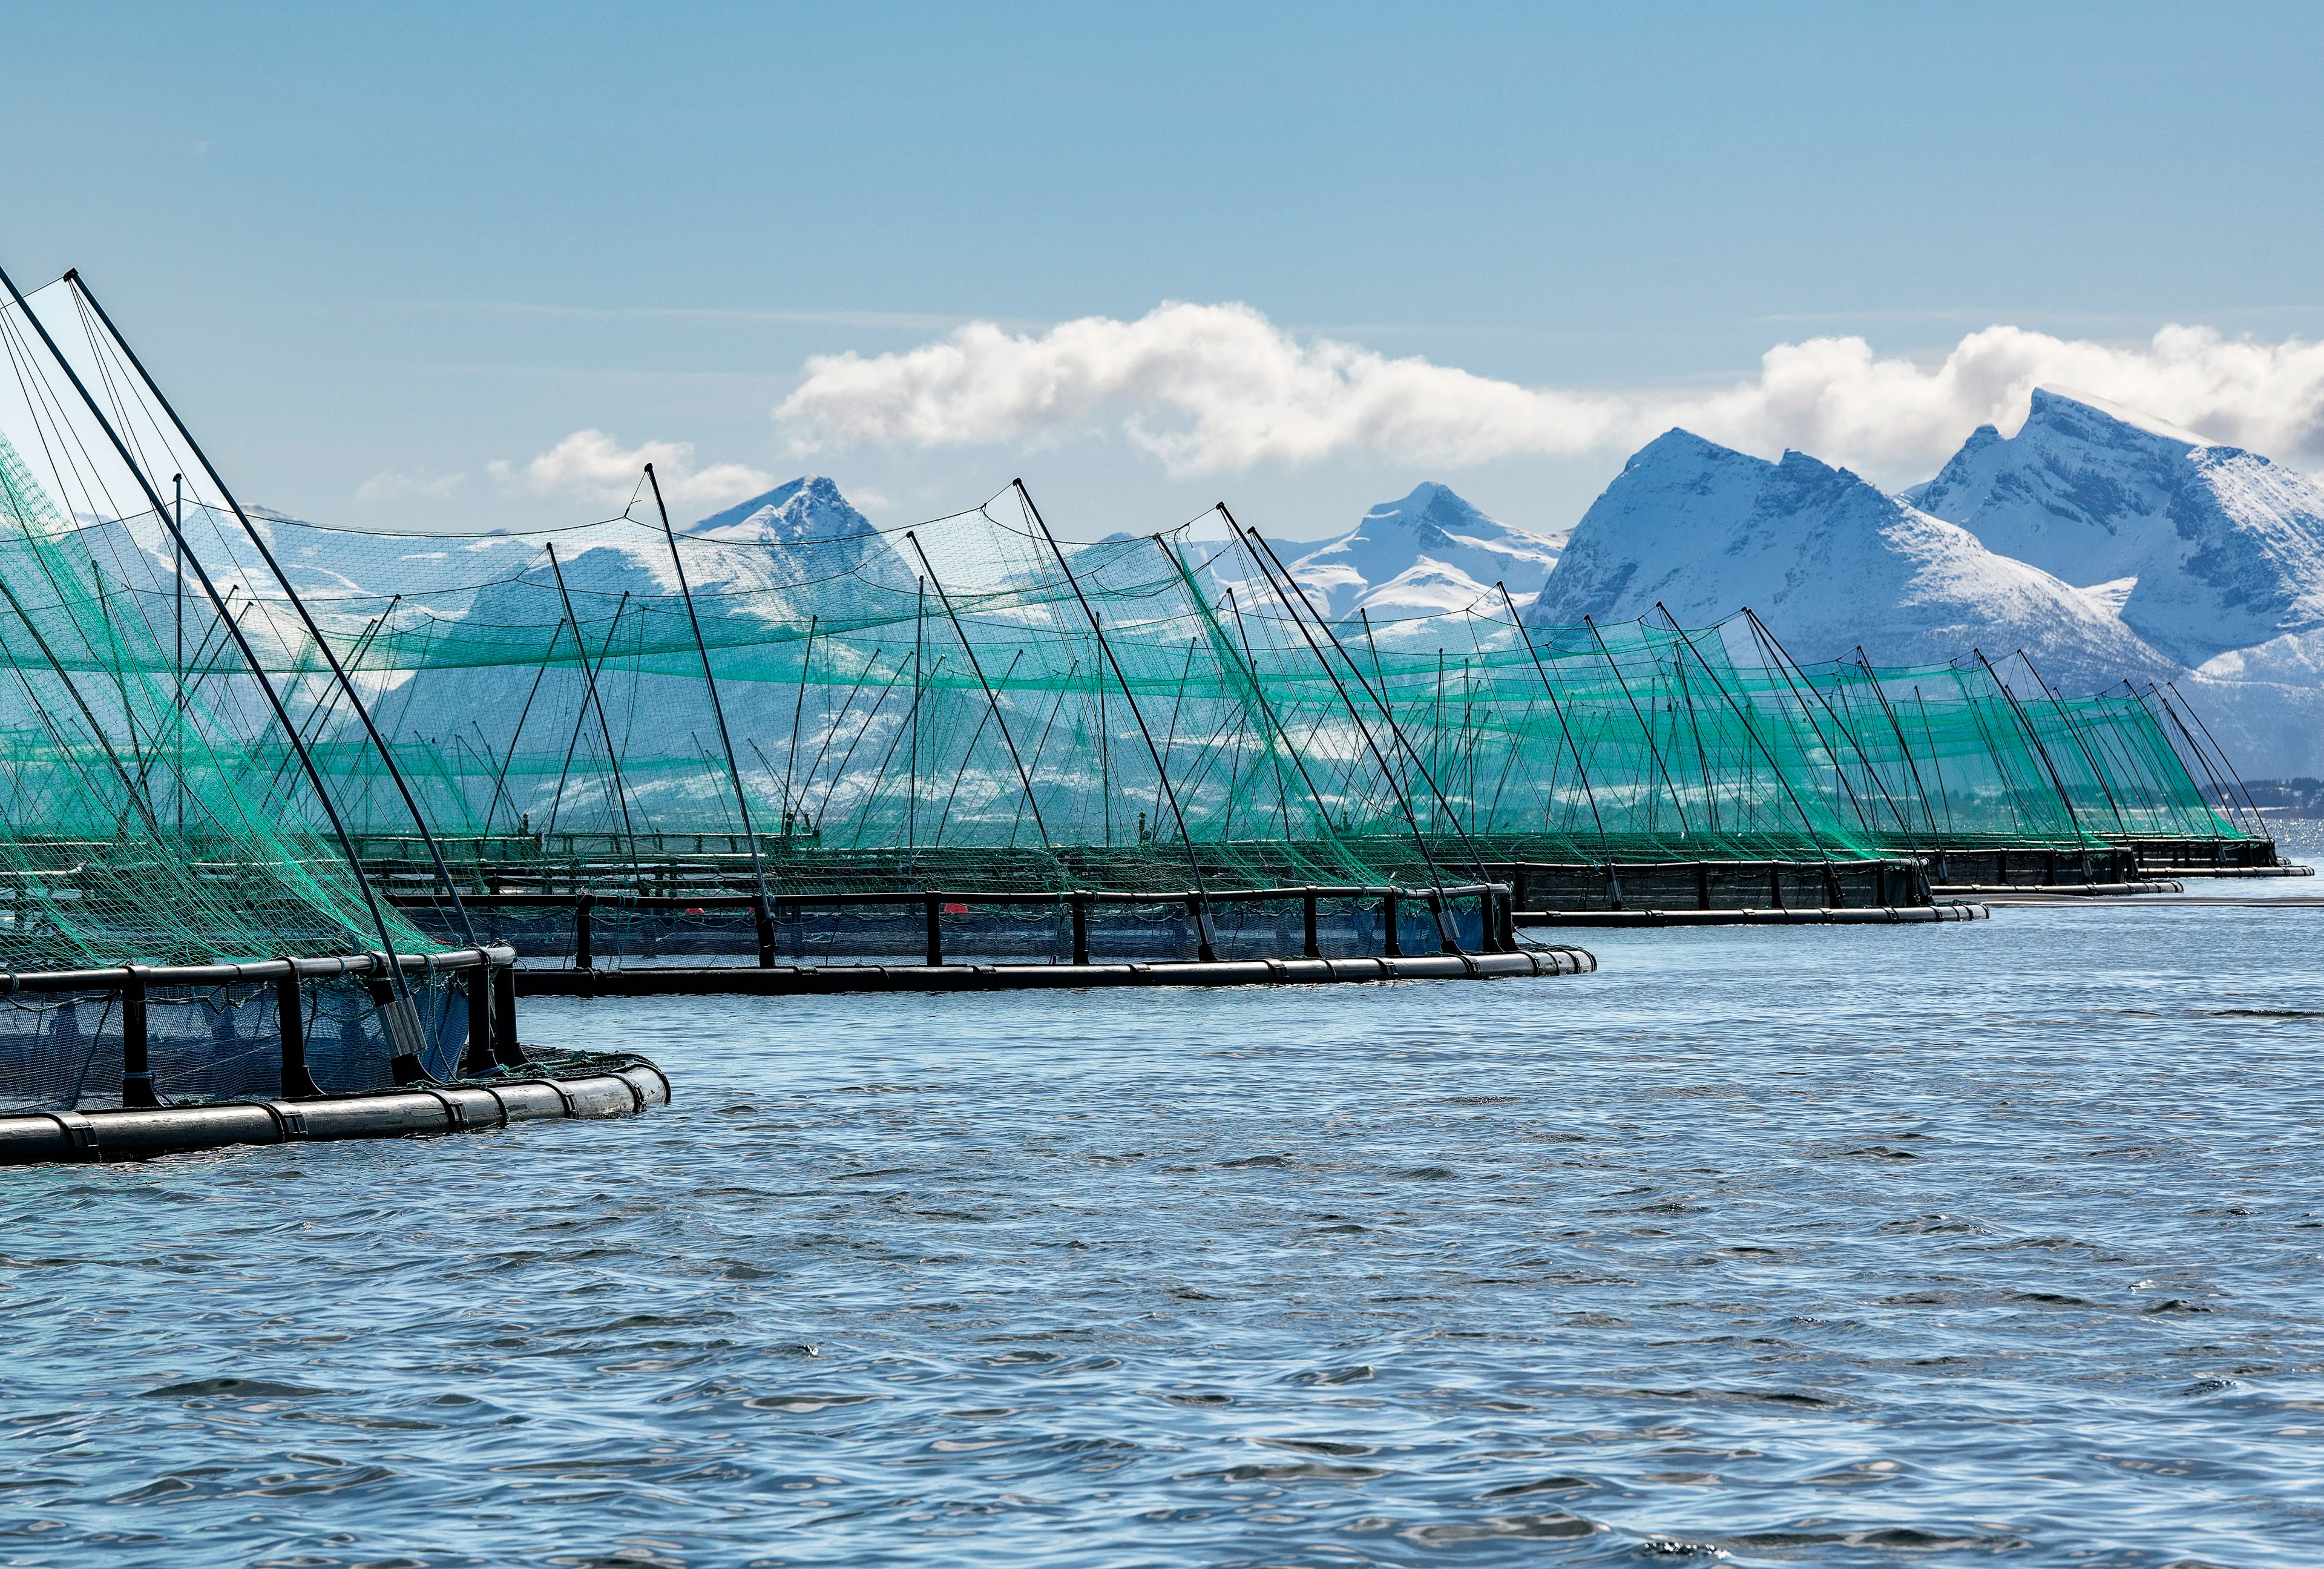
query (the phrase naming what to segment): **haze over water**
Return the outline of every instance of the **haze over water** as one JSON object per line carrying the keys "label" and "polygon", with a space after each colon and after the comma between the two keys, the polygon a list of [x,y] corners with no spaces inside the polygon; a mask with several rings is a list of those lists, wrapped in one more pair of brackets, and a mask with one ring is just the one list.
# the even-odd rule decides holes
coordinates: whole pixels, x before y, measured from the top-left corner
{"label": "haze over water", "polygon": [[[643,1119],[416,1142],[231,1150],[124,1168],[27,1169],[9,1177],[0,1292],[13,1339],[0,1400],[0,1559],[10,1563],[1432,1564],[1660,1562],[1674,1555],[1822,1564],[2308,1564],[2324,1542],[2324,1177],[2319,1177],[2324,909],[2018,909],[1971,926],[1589,935],[1604,970],[1580,980],[1229,992],[526,1004],[528,1039],[649,1051],[676,1081],[676,1105]],[[2302,882],[2190,884],[2204,893],[2311,893]]]}

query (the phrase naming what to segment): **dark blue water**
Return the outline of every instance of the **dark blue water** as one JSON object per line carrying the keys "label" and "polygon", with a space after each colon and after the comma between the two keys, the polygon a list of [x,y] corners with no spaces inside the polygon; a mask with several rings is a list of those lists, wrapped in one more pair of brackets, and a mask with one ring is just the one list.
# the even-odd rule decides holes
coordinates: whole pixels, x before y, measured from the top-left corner
{"label": "dark blue water", "polygon": [[2019,909],[1970,927],[1593,935],[1604,972],[1582,980],[1220,993],[528,1005],[530,1038],[650,1051],[677,1080],[678,1105],[639,1122],[546,1126],[438,1141],[225,1152],[128,1168],[15,1170],[5,1181],[0,1562],[10,1564],[1620,1564],[1687,1557],[1814,1564],[2313,1564],[2324,1555],[2324,909]]}

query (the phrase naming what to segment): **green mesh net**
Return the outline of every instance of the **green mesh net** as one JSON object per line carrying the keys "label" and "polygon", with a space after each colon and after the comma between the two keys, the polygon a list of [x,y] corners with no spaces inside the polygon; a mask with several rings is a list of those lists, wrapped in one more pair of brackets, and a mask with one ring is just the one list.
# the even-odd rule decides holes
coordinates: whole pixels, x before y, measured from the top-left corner
{"label": "green mesh net", "polygon": [[[623,516],[541,534],[357,533],[235,511],[215,484],[109,481],[37,406],[37,385],[23,393],[42,445],[6,457],[7,781],[23,955],[280,950],[291,942],[409,942],[447,928],[446,880],[481,891],[519,874],[644,888],[681,863],[772,894],[937,888],[991,891],[1444,884],[1514,864],[1923,862],[2000,846],[2074,854],[2159,843],[2253,845],[2258,825],[2219,806],[2213,758],[2163,692],[2056,693],[2022,660],[1907,669],[1794,661],[1748,612],[1718,625],[1529,626],[1507,594],[1416,620],[1326,619],[1273,549],[1219,520],[1157,534],[1060,540],[1021,490],[905,531],[875,531],[825,486],[792,486],[752,514],[667,532],[645,491]],[[93,328],[63,354],[112,403],[147,476],[207,472]],[[374,918],[351,859],[415,917]],[[70,866],[72,896],[44,899],[40,878]]]}
{"label": "green mesh net", "polygon": [[[1925,859],[1987,846],[2094,847],[2253,836],[2209,800],[2189,762],[2197,744],[2160,692],[2062,697],[2027,667],[1798,664],[1748,614],[1717,626],[1526,627],[1500,599],[1415,621],[1331,623],[1314,613],[1282,563],[1246,539],[1139,538],[1056,546],[1028,512],[995,505],[899,533],[793,540],[700,538],[625,519],[543,536],[356,535],[279,519],[273,543],[355,680],[452,865],[478,886],[530,862],[641,876],[677,858],[747,865],[746,808],[769,891],[1423,885],[1504,863]],[[212,817],[319,830],[236,680],[205,668],[222,650],[212,614],[162,662],[177,585],[152,547],[81,564],[88,589],[56,614],[73,627],[118,625],[95,673],[168,697],[179,673],[230,710]],[[270,634],[275,672],[312,706],[310,750],[369,860],[417,895],[433,878],[383,759],[330,691],[315,651]],[[263,627],[285,616],[212,508],[192,508]],[[90,556],[86,527],[28,544],[49,557]]]}

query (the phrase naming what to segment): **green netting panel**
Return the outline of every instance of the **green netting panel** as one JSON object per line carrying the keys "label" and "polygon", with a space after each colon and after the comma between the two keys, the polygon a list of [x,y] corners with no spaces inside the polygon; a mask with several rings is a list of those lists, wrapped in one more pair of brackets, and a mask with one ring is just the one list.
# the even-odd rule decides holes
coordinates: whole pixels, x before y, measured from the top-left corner
{"label": "green netting panel", "polygon": [[137,547],[131,524],[70,529],[17,450],[0,437],[0,967],[19,971],[358,951],[378,946],[377,926],[342,852],[314,833],[314,797],[282,733],[264,721],[248,675],[219,654],[217,617],[189,605],[187,630],[202,664],[181,686],[174,644],[159,636],[161,605],[177,603],[153,582],[154,553]]}
{"label": "green netting panel", "polygon": [[[2062,698],[2025,667],[1795,665],[1748,615],[1717,626],[1518,627],[1500,597],[1409,622],[1321,621],[1275,562],[1243,541],[1124,536],[1057,549],[1026,508],[999,503],[894,534],[678,536],[702,647],[663,531],[626,518],[540,536],[360,535],[274,519],[271,538],[357,683],[454,863],[482,877],[521,863],[669,881],[678,861],[746,868],[737,773],[772,890],[1419,884],[1512,861],[1875,860],[1981,847],[2246,838],[2190,775],[2190,743],[2153,695]],[[90,528],[26,520],[33,621],[73,640],[60,665],[136,721],[144,749],[199,733],[186,764],[171,763],[157,815],[169,826],[179,793],[202,798],[200,833],[262,832],[311,847],[321,826],[205,611],[178,653],[178,580],[155,519]],[[186,528],[236,595],[263,659],[296,697],[318,760],[371,859],[418,892],[429,883],[399,793],[229,518],[196,502]],[[102,789],[103,763],[35,721],[16,736],[28,820],[69,840],[138,834]],[[343,919],[348,889],[293,856]],[[167,698],[182,673],[198,719],[180,725]],[[707,648],[734,766],[702,670]],[[67,696],[37,673],[31,683],[51,711]]]}

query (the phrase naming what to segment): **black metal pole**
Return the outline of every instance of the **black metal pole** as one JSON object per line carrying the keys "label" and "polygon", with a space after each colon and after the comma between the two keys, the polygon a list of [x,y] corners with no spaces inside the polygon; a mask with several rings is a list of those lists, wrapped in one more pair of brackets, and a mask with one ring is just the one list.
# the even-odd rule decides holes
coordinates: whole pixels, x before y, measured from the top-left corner
{"label": "black metal pole", "polygon": [[[2176,710],[2151,680],[2149,689],[2198,761],[2218,798],[2220,808],[2226,813],[2228,828],[2241,833],[2242,826],[2237,818],[2237,809],[2234,794],[2211,764],[2210,759],[2192,733],[2180,718]],[[2215,844],[2218,838],[2215,821],[2213,837]],[[2168,733],[2164,733],[2165,743],[2169,743]],[[2184,768],[2183,758],[2180,767]]]}
{"label": "black metal pole", "polygon": [[512,964],[493,968],[493,1050],[495,1060],[504,1066],[521,1066],[528,1061],[518,1040]]}
{"label": "black metal pole", "polygon": [[23,623],[41,653],[72,699],[125,791],[127,806],[142,817],[158,842],[164,835],[152,808],[150,798],[137,787],[75,682],[71,678],[6,579],[0,577],[0,593]]}
{"label": "black metal pole", "polygon": [[2255,803],[2231,759],[2221,747],[2200,714],[2172,680],[2166,683],[2206,738],[2236,785],[2255,819],[2264,824]]}
{"label": "black metal pole", "polygon": [[1812,820],[1781,766],[1753,725],[1748,713],[1726,688],[1688,634],[1659,600],[1655,605],[1704,671],[1751,738],[1798,814],[1802,826],[1818,850],[1823,863],[1827,888],[1836,888],[1837,881],[1829,852],[1814,831]]}
{"label": "black metal pole", "polygon": [[[1228,638],[1185,565],[1159,535],[1151,536],[1182,580],[1218,642],[1226,649],[1229,664],[1242,669],[1259,707],[1310,792],[1326,838],[1333,837],[1328,806],[1266,694],[1250,650],[1247,627],[1243,628],[1245,650],[1238,656],[1232,640]],[[1233,608],[1233,595],[1228,592],[1230,608]],[[1235,612],[1240,626],[1240,612]]]}
{"label": "black metal pole", "polygon": [[916,602],[916,635],[914,659],[914,686],[910,715],[910,744],[908,759],[908,792],[907,847],[917,849],[917,813],[918,798],[918,764],[922,734],[921,715],[927,688],[925,605],[927,583],[924,576],[918,580]]}
{"label": "black metal pole", "polygon": [[[493,793],[483,831],[489,839],[493,808],[506,792],[505,780],[531,706],[547,672],[558,639],[562,635],[562,622],[552,634],[552,641],[535,677],[512,734],[510,752],[504,760],[496,760],[497,767]],[[518,810],[512,796],[509,796],[512,812]],[[584,660],[587,658],[586,647],[580,650]],[[484,733],[477,725],[481,740]],[[487,754],[491,751],[487,743]]]}
{"label": "black metal pole", "polygon": [[278,1034],[281,1045],[280,1093],[286,1100],[315,1099],[327,1093],[313,1079],[306,1057],[304,993],[295,956],[285,955],[286,972],[275,981]]}
{"label": "black metal pole", "polygon": [[1691,836],[1682,798],[1676,790],[1652,731],[1628,687],[1627,680],[1593,619],[1585,614],[1582,622],[1598,645],[1601,655],[1620,688],[1646,741],[1657,770],[1661,773],[1679,820],[1682,838]]}
{"label": "black metal pole", "polygon": [[[793,803],[792,786],[798,747],[799,726],[803,720],[805,693],[810,673],[815,638],[819,617],[812,613],[804,650],[783,781],[782,798],[784,816],[784,832],[787,838],[791,835],[795,809]],[[768,761],[761,751],[762,763]]]}
{"label": "black metal pole", "polygon": [[134,964],[124,966],[124,979],[120,992],[123,1019],[124,1068],[120,1099],[124,1108],[149,1108],[161,1106],[151,1066],[148,1001],[143,967]]}
{"label": "black metal pole", "polygon": [[[609,721],[597,687],[595,669],[586,661],[585,647],[584,669],[588,703],[595,708],[606,750],[612,786],[629,846],[633,878],[642,877],[638,860],[635,832],[626,799],[626,792],[621,774],[619,757],[611,736]],[[552,542],[546,547],[567,621],[573,625],[577,645],[581,641],[578,623]],[[609,653],[612,635],[610,628],[607,649]]]}
{"label": "black metal pole", "polygon": [[1577,772],[1597,830],[1611,908],[1622,909],[1622,895],[1610,852],[1610,845],[1589,778],[1563,710],[1536,646],[1532,642],[1504,582],[1497,580],[1496,586],[1510,614],[1514,630],[1526,648],[1550,701],[1569,752],[1576,764]]}
{"label": "black metal pole", "polygon": [[2077,850],[2081,858],[2086,874],[2088,871],[2088,843],[2098,838],[2083,827],[2055,765],[2016,698],[1979,650],[1973,648],[1972,652],[2002,695],[2041,761],[2061,803],[2068,812],[2070,823],[2077,835]]}
{"label": "black metal pole", "polygon": [[1019,478],[1011,482],[1048,545],[1074,596],[1090,623],[1101,649],[1129,703],[1139,731],[1155,765],[1181,836],[1201,904],[1197,923],[1198,957],[1201,962],[1213,962],[1216,958],[1206,886],[1190,831],[1167,770],[1129,683],[1097,617],[1065,560],[1065,555]]}
{"label": "black metal pole", "polygon": [[1028,808],[1031,810],[1044,844],[1048,844],[1046,829],[1028,770],[999,708],[997,695],[982,669],[981,662],[951,602],[946,590],[913,531],[908,531],[905,537],[920,558],[928,582],[936,587],[940,602],[955,632],[988,702],[989,708],[999,728],[1019,777]]}
{"label": "black metal pole", "polygon": [[[594,678],[593,671],[607,660],[631,592],[625,589],[617,603],[606,636],[594,664],[576,625],[572,627],[585,679],[585,689],[576,704],[576,722],[552,798],[549,820],[544,828],[543,851],[546,854],[546,835],[554,831],[574,756],[593,706],[589,695]],[[559,624],[570,624],[569,609],[567,621]]]}
{"label": "black metal pole", "polygon": [[[175,763],[174,789],[176,826],[181,854],[184,847],[184,708],[182,700],[185,669],[183,641],[184,621],[184,568],[173,547],[174,612],[173,697],[172,710]],[[182,534],[182,473],[173,475],[175,536]]]}
{"label": "black metal pole", "polygon": [[[1873,782],[1879,784],[1892,817],[1897,820],[1911,844],[1911,829],[1887,790],[1886,784],[1855,736],[1851,727],[1843,721],[1778,638],[1748,605],[1741,612],[1777,660],[1776,669],[1797,699],[1800,686],[1792,681],[1792,670],[1798,670],[1801,681],[1834,722],[1836,729],[1847,739]],[[1803,701],[1802,711],[1808,714],[1812,729],[1817,734],[1819,743],[1832,751],[1835,774],[1848,793],[1862,826],[1868,834],[1873,832],[1861,803],[1840,766],[1837,752],[1823,742],[1821,730]]]}
{"label": "black metal pole", "polygon": [[754,909],[761,967],[770,967],[773,958],[771,919],[761,860],[731,736],[715,681],[715,676],[688,582],[652,464],[644,466],[653,492],[680,586],[735,794],[742,830],[749,849],[757,903]]}
{"label": "black metal pole", "polygon": [[2019,649],[2017,654],[2047,697],[2092,771],[2117,825],[2118,831],[2128,840],[2130,834],[2104,769],[2074,723],[2070,712],[2024,650]]}
{"label": "black metal pole", "polygon": [[1262,556],[1266,544],[1255,530],[1244,530],[1222,503],[1218,507],[1238,536],[1256,542],[1247,546],[1262,578],[1281,605],[1330,680],[1386,783],[1403,811],[1434,889],[1441,895],[1443,878],[1408,796],[1380,749],[1370,727],[1363,721],[1343,683],[1281,584],[1277,583],[1269,565],[1271,551]]}
{"label": "black metal pole", "polygon": [[1928,797],[1925,783],[1920,775],[1907,740],[1893,708],[1886,699],[1878,675],[1870,664],[1865,649],[1859,644],[1857,649],[1859,668],[1863,669],[1877,703],[1891,727],[1922,802],[1932,833],[1936,859],[1941,862],[1944,859],[1943,844]]}
{"label": "black metal pole", "polygon": [[[1468,854],[1480,881],[1489,881],[1481,855],[1428,768],[1396,719],[1386,694],[1384,671],[1381,676],[1382,690],[1376,693],[1329,623],[1309,605],[1296,578],[1263,535],[1254,530],[1248,531],[1259,549],[1272,559],[1284,582],[1291,586],[1300,602],[1333,647],[1369,699],[1381,713],[1396,743],[1411,761]],[[1368,615],[1364,617],[1368,641],[1370,635]],[[1373,650],[1377,669],[1378,652],[1375,643]]]}

